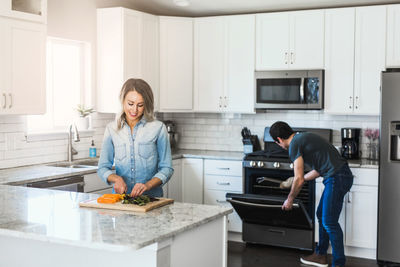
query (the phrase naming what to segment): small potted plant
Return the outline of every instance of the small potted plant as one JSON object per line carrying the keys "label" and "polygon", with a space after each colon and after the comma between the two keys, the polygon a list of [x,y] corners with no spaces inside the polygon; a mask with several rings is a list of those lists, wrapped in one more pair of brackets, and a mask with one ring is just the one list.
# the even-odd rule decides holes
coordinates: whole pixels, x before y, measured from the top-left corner
{"label": "small potted plant", "polygon": [[82,104],[78,104],[76,109],[79,115],[79,118],[76,119],[75,123],[78,129],[83,130],[88,129],[89,127],[89,120],[88,116],[95,111],[93,108],[87,108]]}

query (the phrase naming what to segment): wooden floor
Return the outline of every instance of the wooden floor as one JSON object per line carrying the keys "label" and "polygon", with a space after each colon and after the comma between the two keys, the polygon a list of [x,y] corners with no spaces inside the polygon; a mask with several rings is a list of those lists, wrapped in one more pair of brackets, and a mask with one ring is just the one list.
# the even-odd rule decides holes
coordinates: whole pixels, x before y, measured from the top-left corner
{"label": "wooden floor", "polygon": [[[309,253],[300,250],[280,248],[261,245],[255,245],[236,242],[228,241],[228,267],[294,267],[298,266],[305,267],[308,266],[300,263],[300,257]],[[362,258],[347,257],[346,267],[376,267],[378,266],[375,260],[362,259]]]}

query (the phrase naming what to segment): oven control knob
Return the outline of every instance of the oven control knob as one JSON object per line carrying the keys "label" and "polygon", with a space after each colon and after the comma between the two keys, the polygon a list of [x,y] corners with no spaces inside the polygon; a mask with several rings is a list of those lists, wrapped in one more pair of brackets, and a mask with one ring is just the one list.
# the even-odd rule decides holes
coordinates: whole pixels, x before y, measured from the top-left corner
{"label": "oven control knob", "polygon": [[256,162],[254,161],[250,161],[249,163],[250,167],[255,167],[256,166]]}
{"label": "oven control knob", "polygon": [[261,168],[264,167],[264,162],[260,161],[258,161],[257,166]]}
{"label": "oven control knob", "polygon": [[290,167],[292,170],[294,166],[292,162],[289,167]]}
{"label": "oven control knob", "polygon": [[280,163],[278,162],[274,162],[273,167],[275,168],[279,168],[280,167]]}

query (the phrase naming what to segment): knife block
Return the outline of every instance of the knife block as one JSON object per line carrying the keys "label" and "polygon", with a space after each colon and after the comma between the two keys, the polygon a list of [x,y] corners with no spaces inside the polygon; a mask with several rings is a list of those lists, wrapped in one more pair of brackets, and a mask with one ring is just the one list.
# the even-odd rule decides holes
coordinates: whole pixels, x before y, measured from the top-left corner
{"label": "knife block", "polygon": [[259,140],[257,135],[250,135],[250,138],[243,138],[242,140],[244,147],[243,146],[244,152],[246,154],[261,150],[261,148]]}

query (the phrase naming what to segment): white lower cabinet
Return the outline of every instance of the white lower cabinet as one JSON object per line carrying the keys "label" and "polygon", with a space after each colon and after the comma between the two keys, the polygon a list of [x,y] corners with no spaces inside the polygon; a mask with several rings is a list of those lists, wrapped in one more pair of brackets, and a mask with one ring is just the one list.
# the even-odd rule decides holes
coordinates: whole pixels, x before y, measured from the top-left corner
{"label": "white lower cabinet", "polygon": [[[217,205],[232,207],[226,200],[226,193],[243,193],[242,165],[242,161],[218,160],[206,160],[204,162],[204,204]],[[228,215],[228,231],[237,232],[242,232],[242,221],[235,211]]]}
{"label": "white lower cabinet", "polygon": [[[360,257],[375,258],[375,253],[377,238],[378,188],[378,169],[356,168],[351,168],[354,178],[353,186],[345,196],[342,211],[339,220],[341,226],[344,234],[345,251],[346,255]],[[316,210],[317,208],[324,188],[321,177],[316,182]],[[319,238],[318,228],[319,226],[317,218],[315,217],[316,222],[315,227],[315,241],[318,242]]]}
{"label": "white lower cabinet", "polygon": [[183,189],[182,202],[199,204],[203,204],[203,159],[191,158],[182,158],[182,187]]}
{"label": "white lower cabinet", "polygon": [[174,170],[174,172],[172,176],[166,185],[163,186],[164,196],[173,199],[178,202],[182,202],[183,194],[182,189],[183,191],[182,184],[182,159],[176,159],[172,161],[172,165]]}

